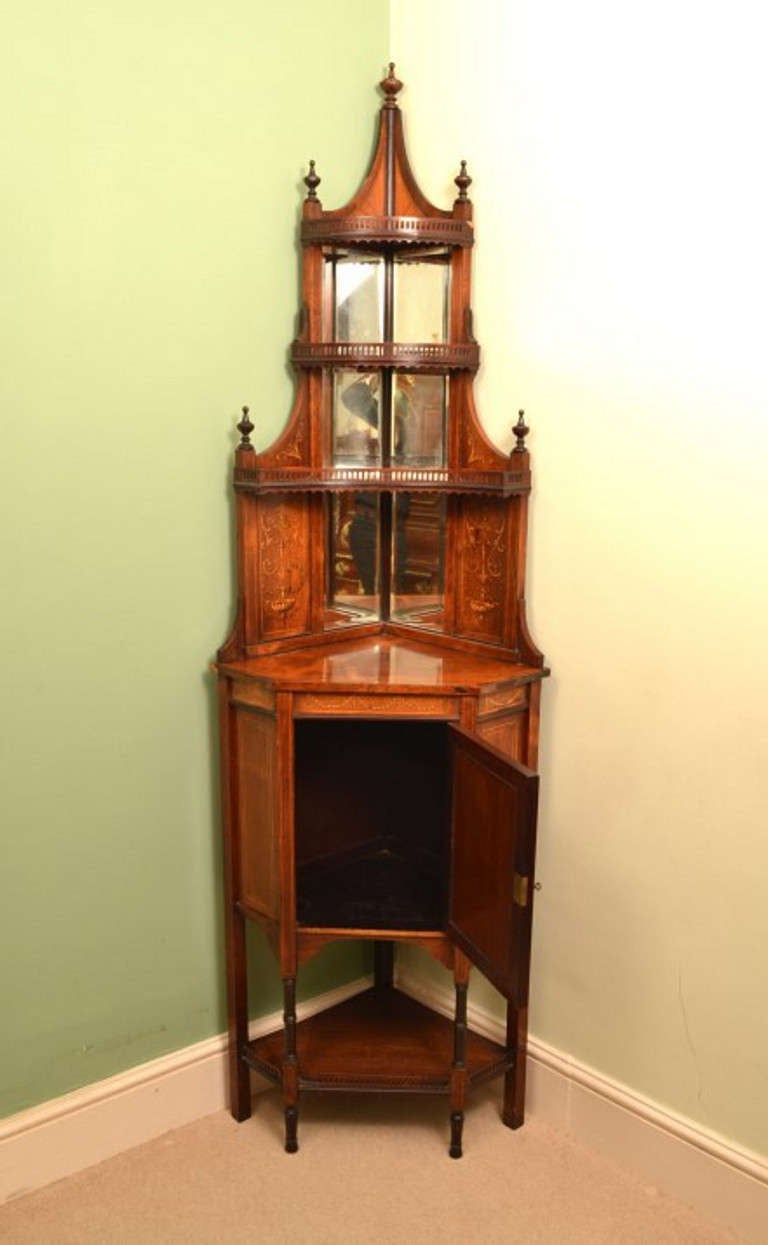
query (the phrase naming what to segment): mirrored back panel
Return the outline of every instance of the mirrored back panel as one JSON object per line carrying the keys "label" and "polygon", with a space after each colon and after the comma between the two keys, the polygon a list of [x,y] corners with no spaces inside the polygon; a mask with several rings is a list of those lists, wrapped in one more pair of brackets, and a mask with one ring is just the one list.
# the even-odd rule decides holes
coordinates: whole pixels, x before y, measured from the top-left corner
{"label": "mirrored back panel", "polygon": [[442,630],[444,626],[444,610],[446,497],[440,494],[401,492],[393,496],[391,603],[390,615],[393,620],[420,626],[432,630]]}
{"label": "mirrored back panel", "polygon": [[449,378],[439,375],[420,375],[408,373],[396,373],[393,379],[391,441],[393,466],[433,467],[446,465]]}
{"label": "mirrored back panel", "polygon": [[330,373],[332,460],[333,466],[364,466],[375,467],[381,465],[381,428],[382,424],[381,401],[381,377],[379,372],[364,374],[353,371],[335,370]]}
{"label": "mirrored back panel", "polygon": [[326,566],[327,570],[326,627],[335,627],[376,620],[381,617],[381,573],[380,522],[381,494],[371,492],[331,494],[327,499],[326,516]]}
{"label": "mirrored back panel", "polygon": [[384,336],[384,260],[382,256],[363,252],[333,252],[326,257],[324,271],[324,339],[342,342],[381,342]]}
{"label": "mirrored back panel", "polygon": [[415,255],[407,253],[395,255],[393,281],[393,339],[400,342],[413,343],[440,343],[448,341],[448,332],[450,301],[450,253],[444,249],[426,253],[422,251]]}

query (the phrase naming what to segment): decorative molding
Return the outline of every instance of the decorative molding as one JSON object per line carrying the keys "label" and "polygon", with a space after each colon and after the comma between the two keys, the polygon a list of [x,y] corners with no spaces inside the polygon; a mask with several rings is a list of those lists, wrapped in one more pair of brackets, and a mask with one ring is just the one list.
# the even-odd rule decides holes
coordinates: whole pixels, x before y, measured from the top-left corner
{"label": "decorative molding", "polygon": [[[226,1034],[220,1034],[0,1121],[0,1203],[29,1192],[74,1173],[185,1124],[226,1107]],[[297,1005],[297,1017],[299,1021],[337,1004],[371,986],[372,978],[362,977]],[[282,1009],[251,1022],[248,1035],[253,1039],[281,1028]]]}
{"label": "decorative molding", "polygon": [[459,705],[457,697],[389,694],[371,694],[297,693],[294,700],[294,716],[299,717],[325,715],[362,717],[369,713],[377,717],[387,715],[404,717],[452,719],[459,717]]}
{"label": "decorative molding", "polygon": [[353,243],[357,245],[389,243],[408,245],[443,243],[450,246],[471,247],[474,240],[472,225],[466,220],[409,216],[356,216],[340,217],[329,214],[318,219],[304,219],[301,228],[301,239],[304,244],[331,243]]}
{"label": "decorative molding", "polygon": [[522,711],[527,707],[529,694],[527,685],[488,693],[480,696],[478,708],[478,717],[483,718],[515,707]]}
{"label": "decorative molding", "polygon": [[344,367],[367,371],[389,366],[416,372],[455,370],[476,371],[479,365],[479,346],[475,342],[461,343],[332,342],[305,342],[298,340],[291,345],[291,359],[296,366],[313,367]]}
{"label": "decorative molding", "polygon": [[[443,493],[493,494],[505,497],[530,492],[530,477],[523,472],[496,469],[476,470],[424,467],[339,467],[314,469],[306,465],[297,467],[268,465],[253,467],[236,466],[234,472],[235,489],[239,492],[307,493],[320,491],[351,492],[388,490],[430,494]],[[275,461],[281,458],[283,451],[275,456]],[[294,456],[286,452],[285,458]]]}
{"label": "decorative molding", "polygon": [[[667,1195],[693,1207],[698,1213],[724,1224],[751,1245],[765,1245],[768,1216],[768,1157],[749,1151],[650,1100],[532,1036],[528,1036],[528,1114],[573,1137],[580,1144],[591,1147]],[[453,1016],[454,1000],[452,988],[437,985],[410,971],[397,969],[395,985],[414,998],[446,1016]],[[504,1042],[506,1030],[503,1019],[469,1001],[468,1027],[493,1041]]]}

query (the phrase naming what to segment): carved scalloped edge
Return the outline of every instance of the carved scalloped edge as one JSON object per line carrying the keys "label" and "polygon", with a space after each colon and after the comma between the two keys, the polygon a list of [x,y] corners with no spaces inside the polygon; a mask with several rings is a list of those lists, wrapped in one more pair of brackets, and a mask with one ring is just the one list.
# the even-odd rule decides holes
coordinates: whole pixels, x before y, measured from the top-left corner
{"label": "carved scalloped edge", "polygon": [[476,342],[453,343],[351,342],[307,342],[298,339],[291,345],[291,361],[299,367],[343,367],[357,370],[370,371],[383,367],[392,367],[415,372],[476,371],[479,365],[479,347]]}
{"label": "carved scalloped edge", "polygon": [[357,245],[380,243],[395,243],[408,246],[430,243],[441,243],[452,246],[470,247],[475,243],[471,222],[459,219],[437,219],[429,217],[403,216],[361,216],[330,218],[324,216],[316,219],[308,218],[301,223],[301,239],[306,244],[316,244],[320,242],[353,243]]}
{"label": "carved scalloped edge", "polygon": [[503,497],[529,493],[530,480],[527,472],[478,472],[475,479],[470,472],[464,478],[448,472],[444,480],[393,479],[382,472],[366,477],[345,478],[341,477],[323,478],[322,473],[284,469],[235,467],[234,486],[236,491],[268,493],[311,492],[353,493],[360,492],[408,492],[432,494],[446,493],[484,495]]}

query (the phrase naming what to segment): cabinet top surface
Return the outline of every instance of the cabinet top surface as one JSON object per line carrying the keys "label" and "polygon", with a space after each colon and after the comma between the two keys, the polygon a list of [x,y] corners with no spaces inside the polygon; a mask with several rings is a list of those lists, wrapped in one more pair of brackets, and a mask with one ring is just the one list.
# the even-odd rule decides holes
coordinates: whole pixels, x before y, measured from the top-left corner
{"label": "cabinet top surface", "polygon": [[271,655],[218,663],[219,672],[237,678],[256,679],[285,690],[408,691],[458,691],[528,682],[542,677],[546,672],[540,668],[415,642],[395,640],[380,635],[339,643],[328,643]]}

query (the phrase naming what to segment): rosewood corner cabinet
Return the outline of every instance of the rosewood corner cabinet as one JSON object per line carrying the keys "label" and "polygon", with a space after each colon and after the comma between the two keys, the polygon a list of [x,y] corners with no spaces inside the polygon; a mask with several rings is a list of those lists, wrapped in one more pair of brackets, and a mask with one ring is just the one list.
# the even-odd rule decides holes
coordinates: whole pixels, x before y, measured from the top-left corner
{"label": "rosewood corner cabinet", "polygon": [[[299,1100],[305,1090],[445,1094],[450,1116],[450,1155],[461,1155],[464,1102],[470,1088],[494,1076],[504,1076],[502,1119],[513,1129],[523,1123],[528,991],[536,829],[538,720],[543,661],[525,626],[524,573],[530,470],[522,412],[509,456],[496,449],[481,430],[472,395],[480,351],[472,335],[470,266],[473,237],[470,179],[462,162],[452,210],[431,206],[416,184],[406,153],[394,66],[389,66],[371,167],[354,199],[340,210],[324,210],[317,193],[320,180],[311,162],[301,222],[303,308],[292,357],[298,376],[296,398],[286,428],[269,450],[256,454],[249,439],[254,426],[244,407],[234,471],[237,512],[238,603],[235,625],[217,660],[221,730],[231,1110],[238,1121],[251,1115],[250,1072],[257,1071],[283,1089],[287,1151],[296,1151]],[[302,965],[333,940],[371,940],[375,970],[372,988],[297,1024],[296,981]],[[245,923],[261,926],[278,962],[284,989],[284,1027],[267,1037],[249,1039]],[[455,1017],[449,1021],[395,988],[394,949],[400,942],[420,945],[454,976]],[[507,1042],[498,1044],[467,1029],[467,985],[474,964],[507,999]]]}

